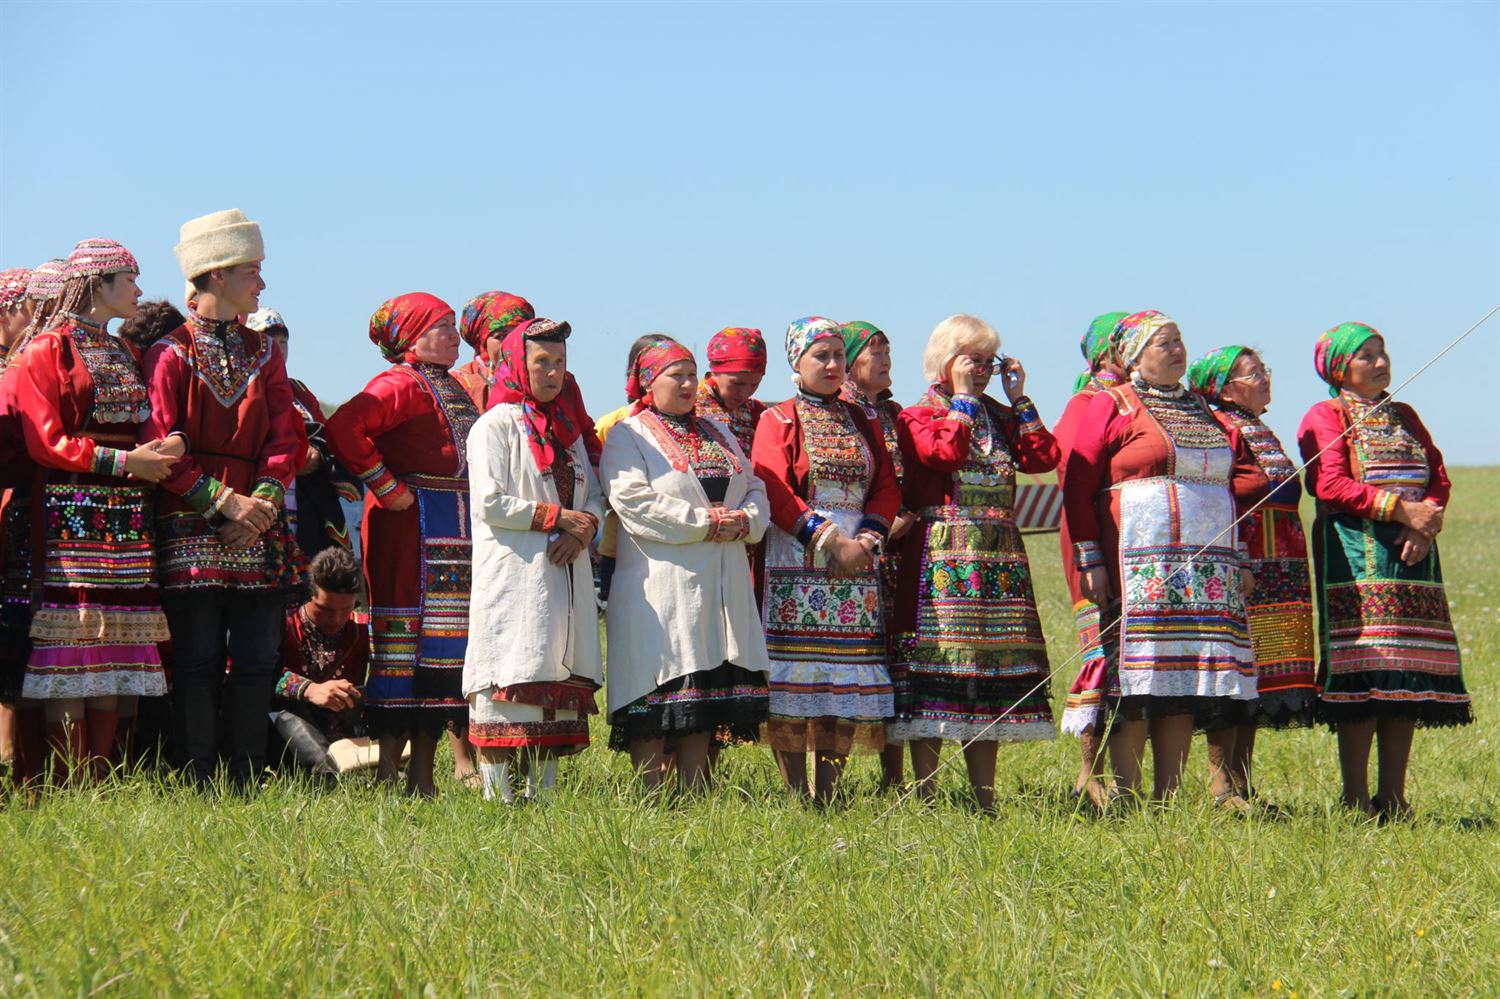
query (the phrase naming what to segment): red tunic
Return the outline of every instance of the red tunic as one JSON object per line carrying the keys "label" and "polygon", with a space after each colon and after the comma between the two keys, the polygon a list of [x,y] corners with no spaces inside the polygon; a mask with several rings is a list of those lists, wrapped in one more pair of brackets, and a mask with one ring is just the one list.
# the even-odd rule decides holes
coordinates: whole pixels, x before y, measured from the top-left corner
{"label": "red tunic", "polygon": [[283,512],[272,529],[245,549],[229,549],[217,539],[218,511],[227,490],[268,500],[280,508],[285,491],[306,459],[307,441],[281,354],[268,337],[235,323],[220,323],[196,316],[158,341],[146,353],[144,373],[150,395],[151,415],[141,428],[139,439],[144,442],[176,433],[186,436],[189,452],[161,484],[157,499],[159,561],[163,588],[226,586],[236,588],[276,588],[294,580],[298,566]]}
{"label": "red tunic", "polygon": [[[464,388],[440,366],[400,363],[375,376],[361,392],[337,410],[326,426],[330,446],[342,464],[365,482],[364,565],[372,616],[372,664],[366,714],[373,732],[399,731],[415,725],[430,730],[451,722],[462,724],[468,709],[460,687],[466,639],[471,549],[465,445],[478,412]],[[414,503],[401,511],[389,506],[399,496],[412,496]]]}
{"label": "red tunic", "polygon": [[[1303,455],[1314,455],[1328,447],[1320,456],[1310,457],[1306,467],[1306,480],[1309,491],[1321,504],[1371,520],[1388,521],[1393,519],[1398,493],[1363,482],[1353,474],[1348,436],[1340,437],[1346,425],[1337,400],[1326,400],[1313,406],[1304,417],[1296,435]],[[1422,498],[1446,507],[1451,494],[1451,484],[1441,454],[1413,408],[1400,401],[1390,405],[1427,454],[1428,482]]]}

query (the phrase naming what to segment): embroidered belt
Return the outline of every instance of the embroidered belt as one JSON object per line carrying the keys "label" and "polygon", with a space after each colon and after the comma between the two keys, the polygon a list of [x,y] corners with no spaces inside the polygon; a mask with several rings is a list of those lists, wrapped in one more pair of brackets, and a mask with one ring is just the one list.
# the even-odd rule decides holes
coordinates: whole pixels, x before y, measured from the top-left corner
{"label": "embroidered belt", "polygon": [[467,478],[463,478],[415,473],[400,476],[401,482],[411,489],[447,492],[458,492],[467,493],[469,489],[469,482]]}
{"label": "embroidered belt", "polygon": [[1228,488],[1228,482],[1223,478],[1202,478],[1184,475],[1174,475],[1172,476],[1154,476],[1135,478],[1112,484],[1107,491],[1117,491],[1138,485],[1154,483],[1192,484],[1200,484]]}
{"label": "embroidered belt", "polygon": [[918,512],[920,518],[934,520],[944,520],[960,517],[966,519],[981,519],[1014,520],[1014,511],[1010,508],[991,506],[966,506],[958,504],[947,504],[922,507]]}

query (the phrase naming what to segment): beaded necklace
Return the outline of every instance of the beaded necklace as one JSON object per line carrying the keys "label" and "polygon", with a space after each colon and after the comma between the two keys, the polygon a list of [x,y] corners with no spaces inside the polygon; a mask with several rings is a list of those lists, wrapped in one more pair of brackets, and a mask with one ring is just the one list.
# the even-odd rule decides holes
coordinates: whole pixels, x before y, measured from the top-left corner
{"label": "beaded necklace", "polygon": [[322,633],[312,621],[304,605],[299,611],[304,659],[310,668],[309,673],[320,681],[326,680],[338,657],[340,635],[327,636]]}
{"label": "beaded necklace", "polygon": [[1132,378],[1132,386],[1148,412],[1152,416],[1175,447],[1208,450],[1228,447],[1228,439],[1223,429],[1210,413],[1205,402],[1180,383],[1168,388],[1162,388],[1151,384],[1137,375]]}
{"label": "beaded necklace", "polygon": [[690,471],[698,478],[730,477],[742,471],[740,463],[713,426],[693,413],[683,414],[667,414],[653,408],[647,408],[641,412],[641,422],[653,435],[675,469],[682,472]]}
{"label": "beaded necklace", "polygon": [[800,391],[795,403],[802,429],[804,449],[808,457],[810,481],[868,486],[874,472],[874,461],[864,436],[854,423],[850,415],[849,404],[837,396],[826,399]]}
{"label": "beaded necklace", "polygon": [[1218,403],[1218,408],[1239,432],[1254,455],[1259,465],[1274,487],[1295,477],[1297,469],[1276,434],[1255,414],[1232,403]]}
{"label": "beaded necklace", "polygon": [[147,391],[134,360],[116,338],[106,333],[102,324],[94,323],[78,315],[69,313],[58,328],[58,334],[70,338],[93,383],[94,400],[92,418],[102,423],[120,423],[141,424],[149,417],[151,410]]}
{"label": "beaded necklace", "polygon": [[844,399],[860,407],[868,419],[879,428],[887,451],[891,458],[898,483],[904,480],[904,465],[893,407],[885,404],[893,397],[889,391],[883,391],[877,400],[872,400],[851,381],[847,379],[840,393]]}

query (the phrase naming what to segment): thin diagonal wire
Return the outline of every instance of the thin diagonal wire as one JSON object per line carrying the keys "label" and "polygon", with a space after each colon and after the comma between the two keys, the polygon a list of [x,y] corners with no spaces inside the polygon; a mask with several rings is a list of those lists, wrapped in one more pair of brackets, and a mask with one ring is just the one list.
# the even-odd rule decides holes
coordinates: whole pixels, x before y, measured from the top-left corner
{"label": "thin diagonal wire", "polygon": [[[1048,685],[1054,676],[1080,658],[1086,650],[1080,648],[1059,665],[1048,671],[1047,675],[977,733],[961,743],[960,752],[941,760],[928,777],[934,781],[939,772],[1015,710],[1025,700]],[[1499,303],[1394,388],[1368,412],[1366,419],[1386,406],[1403,390],[1498,312],[1500,308]],[[1187,559],[1191,563],[1258,510],[1271,498],[1268,494]],[[1352,423],[1311,457],[1295,468],[1293,474],[1298,475],[1351,432],[1355,428]],[[877,820],[884,820],[917,791],[918,782],[914,782],[902,791]],[[1109,632],[1117,628],[1123,616],[1122,612],[1100,630],[1100,645]],[[1112,716],[1100,741],[1102,745],[1114,723]]]}

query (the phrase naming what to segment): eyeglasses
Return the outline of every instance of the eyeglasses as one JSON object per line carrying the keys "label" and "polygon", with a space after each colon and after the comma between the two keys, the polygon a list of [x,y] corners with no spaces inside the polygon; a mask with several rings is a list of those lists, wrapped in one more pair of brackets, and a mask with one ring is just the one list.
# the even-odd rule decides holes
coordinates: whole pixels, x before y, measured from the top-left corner
{"label": "eyeglasses", "polygon": [[1264,381],[1269,382],[1272,376],[1273,372],[1270,367],[1265,367],[1245,375],[1240,376],[1229,379],[1229,381],[1234,382],[1243,381],[1247,382]]}
{"label": "eyeglasses", "polygon": [[989,357],[982,357],[975,355],[970,355],[970,359],[973,363],[973,370],[977,373],[983,374],[992,373],[997,368],[996,360],[993,356]]}

